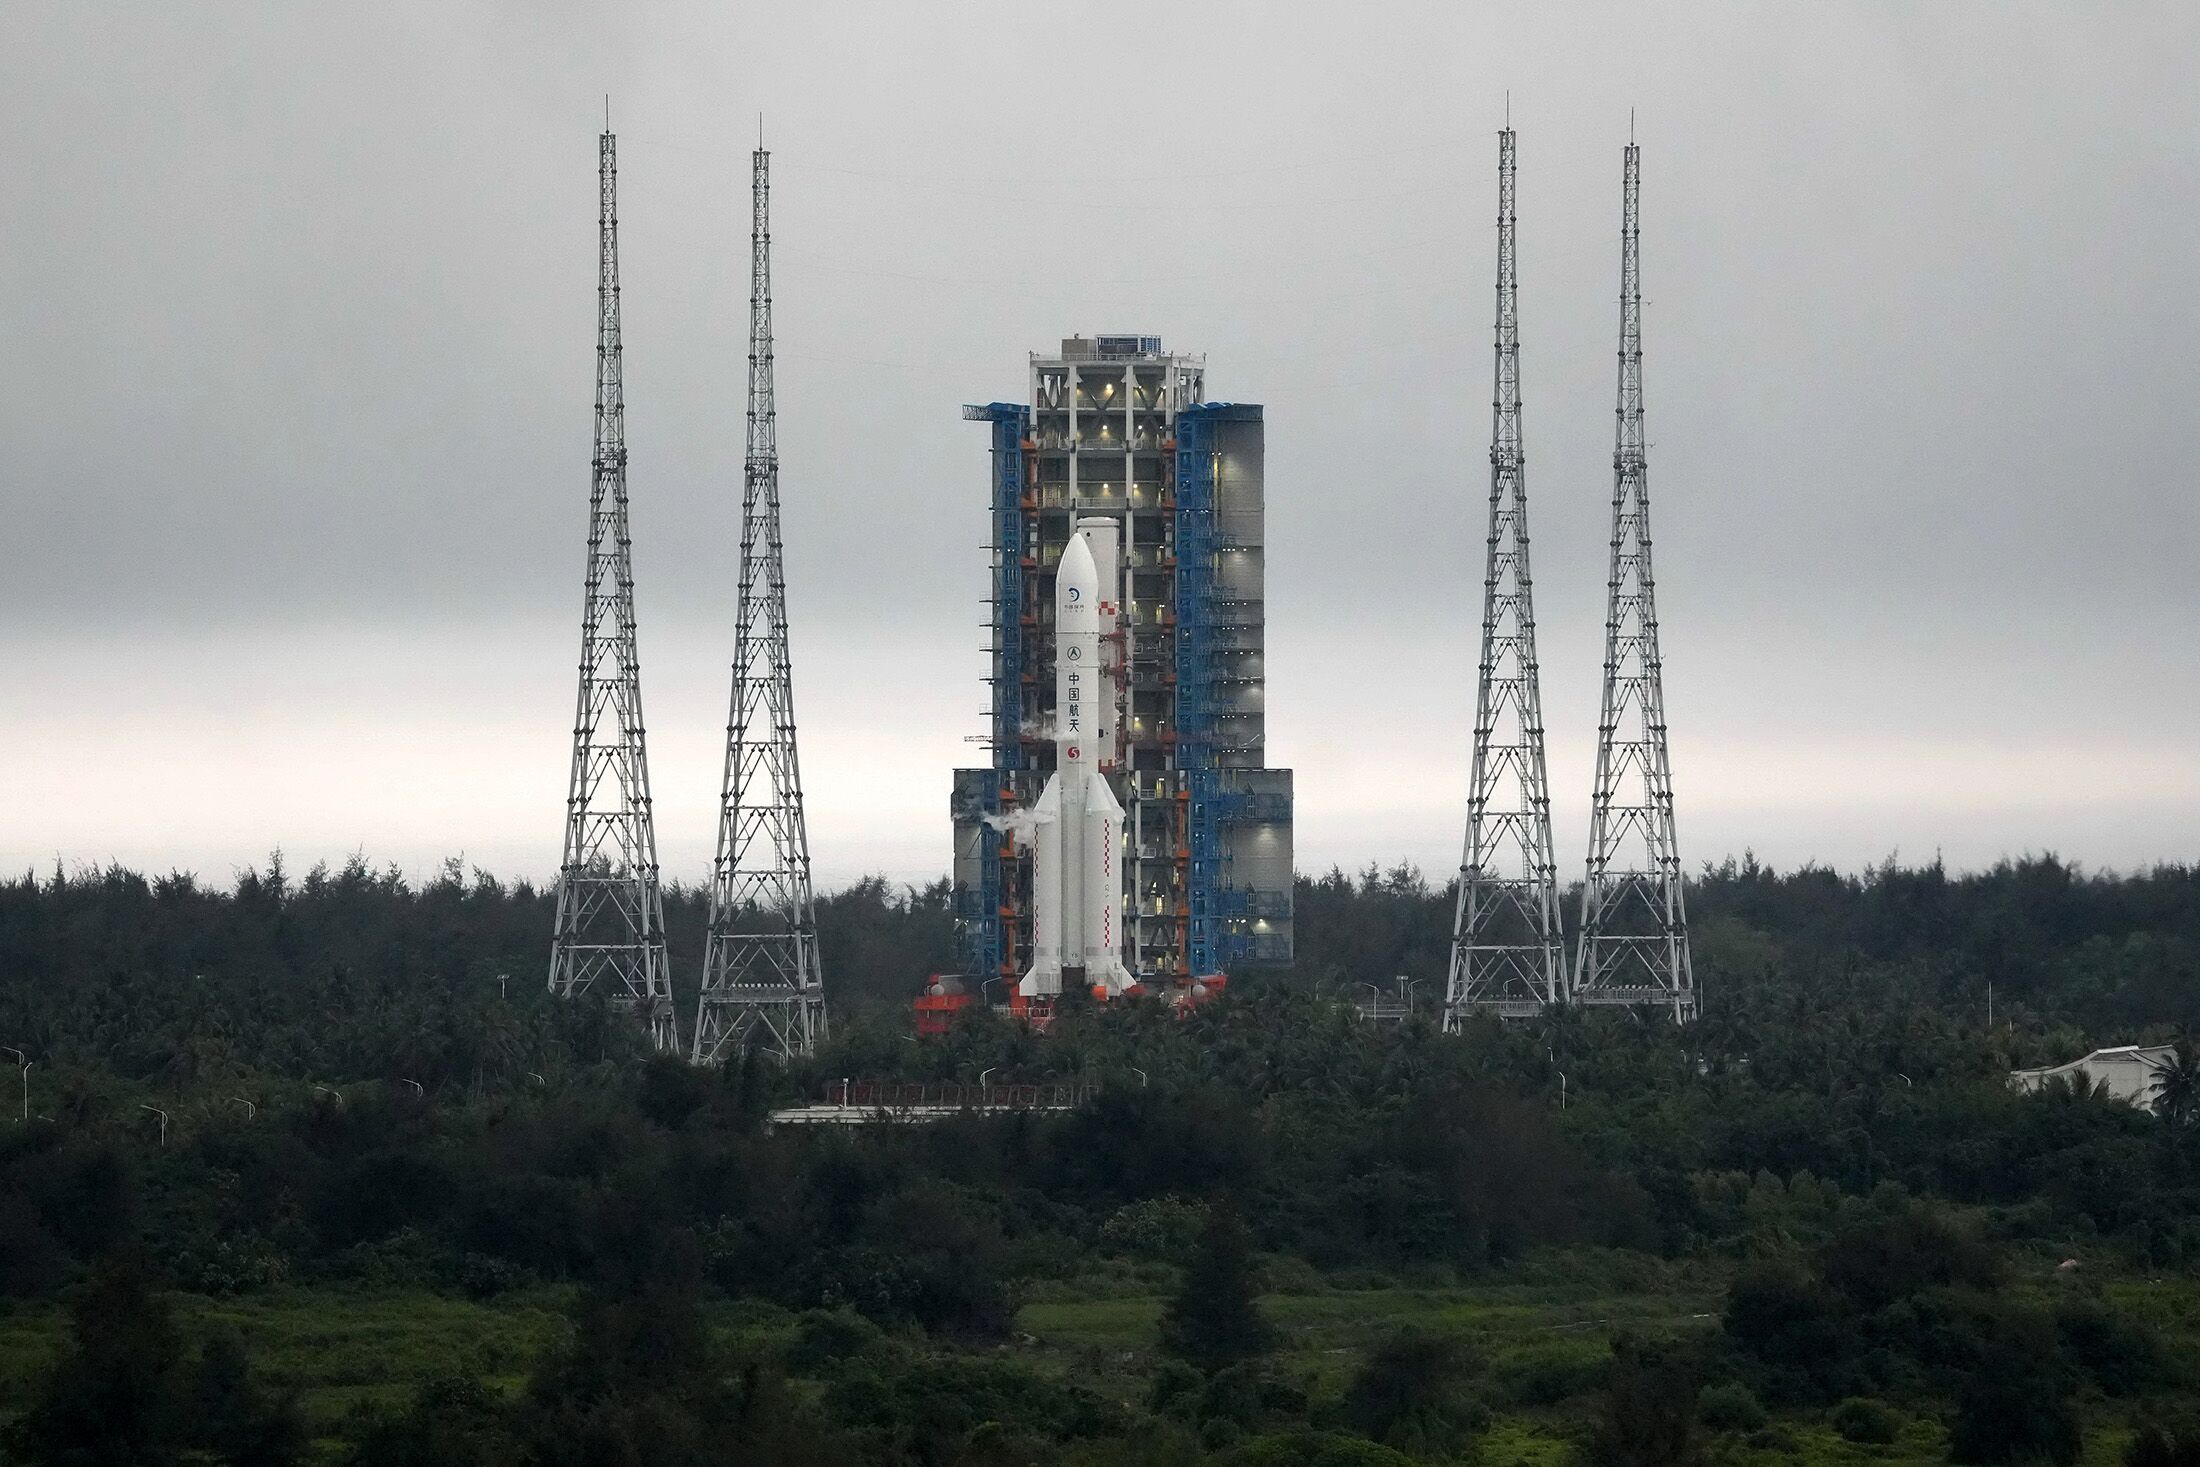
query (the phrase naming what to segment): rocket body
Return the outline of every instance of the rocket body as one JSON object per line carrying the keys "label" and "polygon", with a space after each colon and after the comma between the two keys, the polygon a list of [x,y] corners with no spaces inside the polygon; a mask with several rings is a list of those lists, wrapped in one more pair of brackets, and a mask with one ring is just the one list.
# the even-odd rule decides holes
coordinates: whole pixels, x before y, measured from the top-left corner
{"label": "rocket body", "polygon": [[1134,981],[1121,959],[1124,876],[1121,855],[1123,811],[1108,782],[1103,766],[1113,766],[1116,729],[1114,675],[1102,665],[1102,628],[1113,604],[1103,607],[1102,579],[1087,531],[1077,528],[1065,546],[1056,577],[1056,767],[1034,811],[1033,923],[1034,961],[1018,988],[1025,997],[1052,997],[1073,986],[1086,986],[1113,996],[1129,989]]}

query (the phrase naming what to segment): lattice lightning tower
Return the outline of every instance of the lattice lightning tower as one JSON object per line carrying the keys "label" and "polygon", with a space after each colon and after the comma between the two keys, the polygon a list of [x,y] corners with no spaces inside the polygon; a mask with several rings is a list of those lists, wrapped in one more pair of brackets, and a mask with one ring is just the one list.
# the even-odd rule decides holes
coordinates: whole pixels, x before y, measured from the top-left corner
{"label": "lattice lightning tower", "polygon": [[1643,414],[1639,240],[1639,150],[1631,140],[1624,153],[1621,308],[1613,521],[1602,701],[1588,859],[1572,997],[1580,1003],[1660,1004],[1685,1023],[1697,1010],[1677,849],[1654,591]]}
{"label": "lattice lightning tower", "polygon": [[769,154],[759,146],[753,156],[752,285],[746,456],[735,654],[719,829],[693,1058],[705,1065],[752,1041],[780,1058],[808,1053],[825,1038],[826,1026],[809,854],[796,750],[780,521],[770,273]]}
{"label": "lattice lightning tower", "polygon": [[570,999],[603,984],[613,1004],[643,1017],[658,1050],[677,1049],[640,695],[628,514],[614,135],[607,129],[600,138],[599,332],[593,466],[578,696],[566,824],[548,985],[553,994]]}
{"label": "lattice lightning tower", "polygon": [[1532,1014],[1564,993],[1563,945],[1557,900],[1532,595],[1520,401],[1515,198],[1515,135],[1509,127],[1499,133],[1498,269],[1489,527],[1469,811],[1444,1013],[1445,1028],[1455,1029],[1474,1012],[1516,1017]]}

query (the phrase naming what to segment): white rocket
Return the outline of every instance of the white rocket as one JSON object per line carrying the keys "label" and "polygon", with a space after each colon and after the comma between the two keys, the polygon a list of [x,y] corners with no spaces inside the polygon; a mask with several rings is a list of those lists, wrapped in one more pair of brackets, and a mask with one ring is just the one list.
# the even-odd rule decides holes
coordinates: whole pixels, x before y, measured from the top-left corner
{"label": "white rocket", "polygon": [[1114,675],[1102,662],[1102,625],[1114,617],[1113,585],[1104,593],[1091,538],[1104,540],[1112,573],[1117,526],[1112,521],[1075,526],[1062,554],[1056,577],[1056,767],[1034,812],[1033,923],[1034,961],[1018,989],[1025,998],[1058,995],[1069,985],[1082,985],[1115,997],[1135,982],[1121,960],[1124,875],[1121,851],[1123,812],[1102,768],[1113,763],[1116,726]]}

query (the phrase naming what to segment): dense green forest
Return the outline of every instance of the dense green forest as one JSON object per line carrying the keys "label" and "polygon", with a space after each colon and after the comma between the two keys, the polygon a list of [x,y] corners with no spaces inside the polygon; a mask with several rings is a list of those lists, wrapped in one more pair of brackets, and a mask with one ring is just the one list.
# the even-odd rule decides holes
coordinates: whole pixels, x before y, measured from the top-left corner
{"label": "dense green forest", "polygon": [[[790,1072],[753,1060],[708,1072],[644,1055],[620,1015],[543,994],[549,894],[452,865],[424,885],[360,863],[293,876],[275,859],[224,887],[109,869],[0,883],[0,1042],[25,1054],[0,1145],[0,1462],[1152,1464],[1880,1462],[2200,1464],[2200,1064],[2186,1045],[2165,1075],[2160,1116],[2077,1090],[2014,1094],[2008,1069],[2200,1030],[2200,870],[2095,875],[2039,858],[1967,875],[1891,864],[1857,875],[1726,863],[1689,884],[1703,1020],[1687,1028],[1618,1011],[1563,1011],[1511,1028],[1365,1025],[1348,1004],[1360,984],[1441,986],[1452,899],[1409,868],[1300,880],[1294,968],[1248,975],[1188,1018],[1141,1000],[1070,1011],[1044,1036],[974,1013],[938,1043],[909,1038],[907,999],[954,951],[947,891],[862,882],[820,904],[834,1042]],[[769,1111],[841,1077],[974,1078],[1092,1084],[1081,1109],[822,1132],[766,1124]],[[667,910],[684,979],[701,947],[698,893],[674,891]]]}

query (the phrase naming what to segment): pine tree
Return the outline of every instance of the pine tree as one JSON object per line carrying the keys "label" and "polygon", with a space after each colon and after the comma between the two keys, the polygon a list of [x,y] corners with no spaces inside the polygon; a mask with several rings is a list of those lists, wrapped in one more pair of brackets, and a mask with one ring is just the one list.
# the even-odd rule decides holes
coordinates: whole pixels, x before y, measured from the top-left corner
{"label": "pine tree", "polygon": [[233,1336],[219,1333],[205,1343],[190,1384],[191,1435],[225,1467],[290,1467],[304,1458],[309,1439],[294,1396],[270,1391],[254,1377],[242,1346]]}
{"label": "pine tree", "polygon": [[1702,1460],[1702,1447],[1697,1430],[1699,1382],[1694,1364],[1673,1345],[1652,1346],[1623,1335],[1613,1342],[1613,1370],[1601,1410],[1589,1438],[1576,1449],[1577,1467],[1693,1467]]}
{"label": "pine tree", "polygon": [[1237,1212],[1226,1204],[1212,1206],[1194,1254],[1186,1268],[1180,1290],[1167,1307],[1160,1329],[1164,1349],[1209,1373],[1262,1356],[1275,1346],[1275,1333],[1256,1305],[1250,1238]]}
{"label": "pine tree", "polygon": [[180,1461],[185,1413],[178,1368],[179,1338],[166,1302],[152,1292],[142,1268],[127,1258],[102,1265],[72,1303],[73,1347],[55,1366],[34,1406],[7,1432],[7,1448],[26,1464],[67,1464],[71,1467],[162,1467]]}

